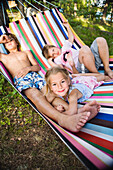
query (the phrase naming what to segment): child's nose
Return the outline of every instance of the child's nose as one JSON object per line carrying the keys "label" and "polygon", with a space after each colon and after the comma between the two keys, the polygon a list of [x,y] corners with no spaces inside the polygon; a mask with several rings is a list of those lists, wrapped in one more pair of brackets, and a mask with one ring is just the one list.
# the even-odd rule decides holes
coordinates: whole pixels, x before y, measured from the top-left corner
{"label": "child's nose", "polygon": [[62,87],[62,86],[59,82],[58,87],[60,90]]}

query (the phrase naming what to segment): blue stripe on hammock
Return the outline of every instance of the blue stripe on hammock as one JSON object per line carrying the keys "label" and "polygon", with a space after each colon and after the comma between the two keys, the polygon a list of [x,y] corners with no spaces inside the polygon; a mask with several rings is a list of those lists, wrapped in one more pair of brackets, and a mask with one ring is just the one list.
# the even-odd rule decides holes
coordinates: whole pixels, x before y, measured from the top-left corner
{"label": "blue stripe on hammock", "polygon": [[3,34],[0,28],[0,35],[2,35]]}
{"label": "blue stripe on hammock", "polygon": [[28,21],[34,33],[40,44],[43,49],[43,46],[34,28],[35,27],[33,27],[31,22],[29,18],[28,17]]}
{"label": "blue stripe on hammock", "polygon": [[113,85],[113,81],[111,82],[104,82],[103,85]]}
{"label": "blue stripe on hammock", "polygon": [[54,17],[60,28],[64,34],[66,38],[67,40],[68,38],[68,37],[65,32],[63,28],[55,15],[52,9],[51,10],[51,11]]}
{"label": "blue stripe on hammock", "polygon": [[97,116],[95,118],[103,120],[105,120],[113,122],[113,115],[103,113],[99,112],[101,114],[97,114]]}
{"label": "blue stripe on hammock", "polygon": [[107,128],[102,126],[96,125],[89,123],[88,123],[83,127],[87,129],[88,129],[102,133],[108,135],[113,136],[113,129]]}
{"label": "blue stripe on hammock", "polygon": [[4,46],[2,45],[4,44],[0,44],[0,46],[2,50],[1,53],[3,50],[3,53],[7,54],[7,52]]}

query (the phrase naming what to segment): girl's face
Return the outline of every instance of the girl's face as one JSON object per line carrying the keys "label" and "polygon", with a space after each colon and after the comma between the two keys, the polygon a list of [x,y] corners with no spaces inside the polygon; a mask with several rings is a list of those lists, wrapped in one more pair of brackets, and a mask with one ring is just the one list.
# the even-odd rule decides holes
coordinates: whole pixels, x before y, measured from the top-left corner
{"label": "girl's face", "polygon": [[52,90],[54,94],[62,96],[62,97],[66,97],[66,96],[68,92],[70,83],[70,79],[68,79],[68,80],[64,78],[63,74],[59,72],[60,73],[58,73],[55,75],[51,75],[50,78],[50,86],[51,92]]}
{"label": "girl's face", "polygon": [[52,47],[48,50],[49,56],[52,56],[50,57],[55,58],[59,56],[60,54],[61,56],[61,49],[56,47]]}
{"label": "girl's face", "polygon": [[15,40],[14,38],[12,38],[8,39],[8,40],[5,44],[5,48],[9,51],[18,47],[16,46],[18,45]]}

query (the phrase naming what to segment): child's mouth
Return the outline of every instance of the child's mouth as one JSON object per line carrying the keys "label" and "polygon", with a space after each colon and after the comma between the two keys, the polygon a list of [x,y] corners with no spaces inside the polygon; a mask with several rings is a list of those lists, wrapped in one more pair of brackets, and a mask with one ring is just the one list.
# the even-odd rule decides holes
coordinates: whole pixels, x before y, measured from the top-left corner
{"label": "child's mouth", "polygon": [[57,92],[61,93],[65,91],[65,89],[62,90]]}

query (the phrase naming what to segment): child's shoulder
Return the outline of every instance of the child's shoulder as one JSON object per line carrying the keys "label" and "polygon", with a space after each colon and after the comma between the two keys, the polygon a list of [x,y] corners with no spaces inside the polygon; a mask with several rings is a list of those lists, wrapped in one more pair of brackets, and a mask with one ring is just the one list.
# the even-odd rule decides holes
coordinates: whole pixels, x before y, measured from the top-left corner
{"label": "child's shoulder", "polygon": [[1,53],[0,51],[0,59],[1,59],[6,56],[10,54]]}
{"label": "child's shoulder", "polygon": [[31,53],[31,51],[29,50],[23,50],[25,51],[20,51],[26,53]]}
{"label": "child's shoulder", "polygon": [[31,54],[33,53],[29,50],[25,50],[20,52],[26,54],[29,56],[33,55]]}

